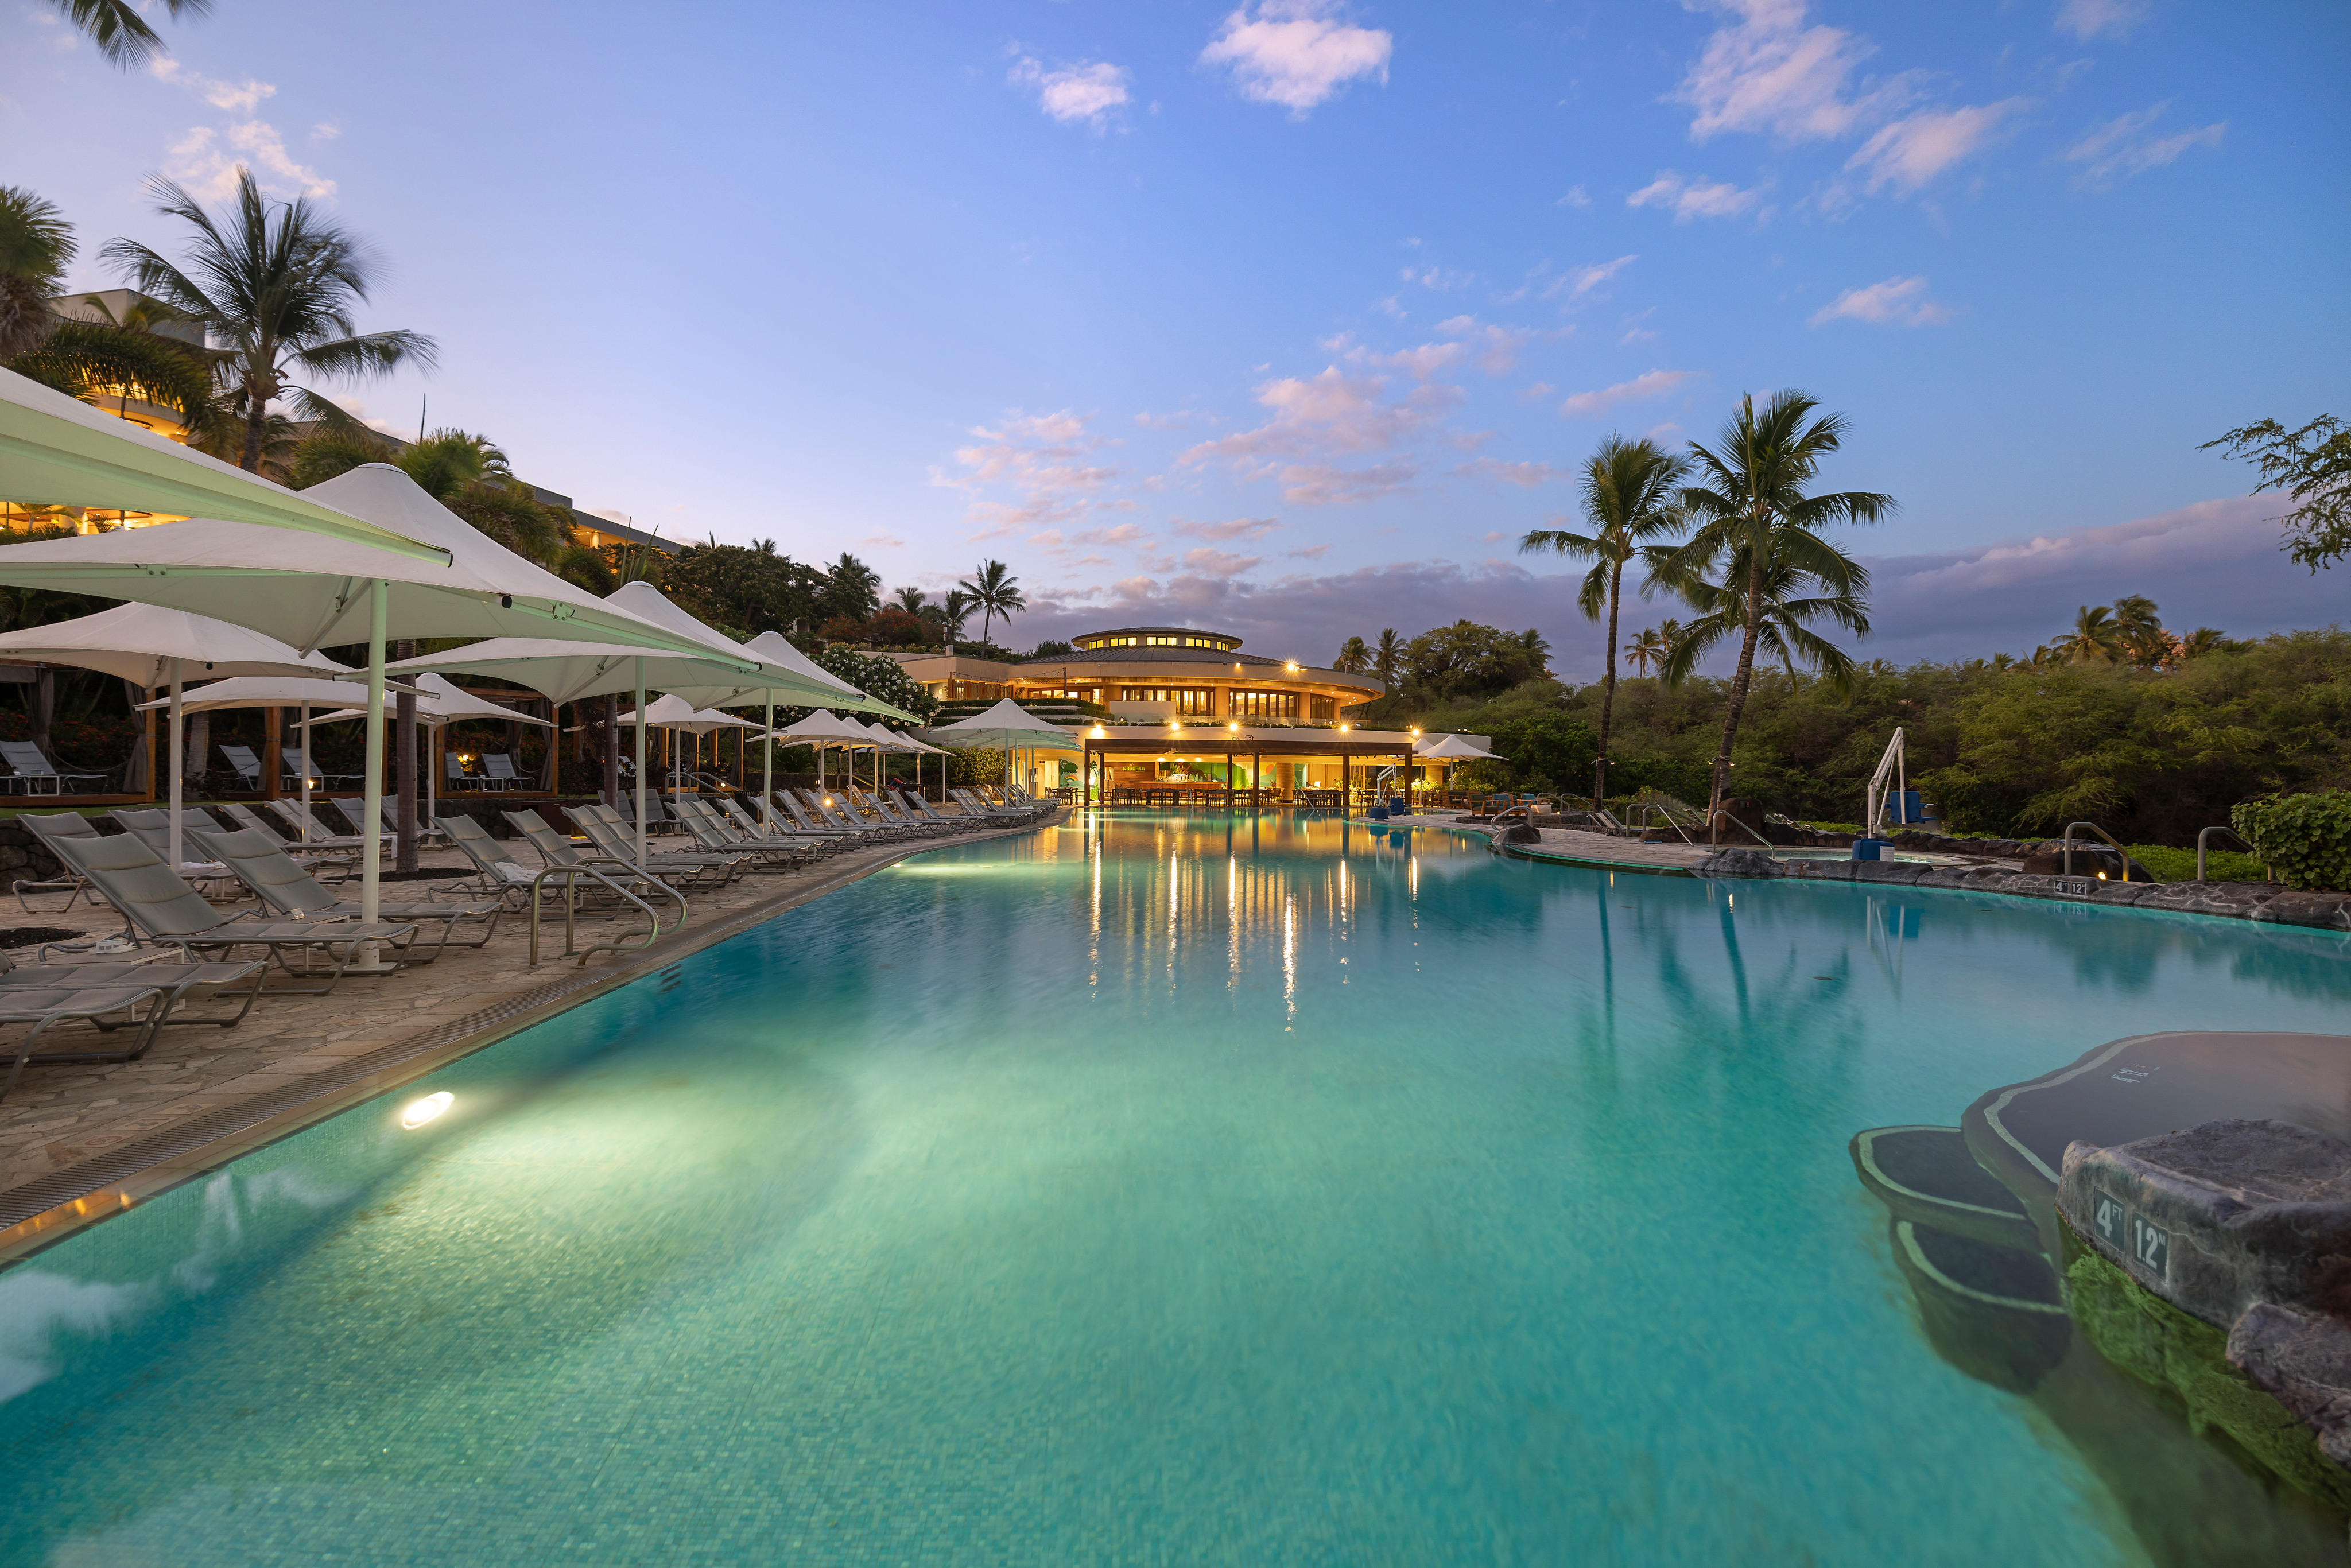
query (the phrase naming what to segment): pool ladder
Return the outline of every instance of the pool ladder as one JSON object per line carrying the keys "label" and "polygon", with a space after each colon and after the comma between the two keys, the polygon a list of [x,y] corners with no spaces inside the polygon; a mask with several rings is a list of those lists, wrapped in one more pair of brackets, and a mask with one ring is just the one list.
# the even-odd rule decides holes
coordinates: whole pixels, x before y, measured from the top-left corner
{"label": "pool ladder", "polygon": [[[578,863],[546,868],[533,881],[530,903],[529,967],[540,963],[540,918],[544,904],[540,895],[551,879],[563,878],[566,946],[559,956],[577,958],[581,967],[597,952],[643,950],[665,935],[684,927],[689,913],[685,897],[674,888],[616,857],[581,857]],[[580,876],[588,877],[646,915],[649,924],[640,941],[616,940],[581,947],[577,944],[576,925],[579,904],[577,882]],[[592,862],[621,867],[630,874],[630,881],[674,901],[678,910],[676,921],[664,928],[659,911],[620,882],[600,871]]]}

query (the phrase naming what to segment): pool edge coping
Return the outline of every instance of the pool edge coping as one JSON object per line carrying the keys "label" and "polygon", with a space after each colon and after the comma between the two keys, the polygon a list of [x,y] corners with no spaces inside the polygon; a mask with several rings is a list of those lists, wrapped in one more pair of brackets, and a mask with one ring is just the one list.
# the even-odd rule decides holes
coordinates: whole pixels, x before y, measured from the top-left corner
{"label": "pool edge coping", "polygon": [[732,915],[671,945],[659,945],[611,967],[590,970],[571,967],[548,983],[458,1023],[435,1026],[280,1089],[190,1118],[0,1193],[0,1204],[15,1193],[55,1183],[77,1185],[76,1172],[89,1171],[88,1185],[0,1228],[0,1273],[84,1230],[387,1092],[494,1045],[758,925],[920,854],[950,847],[1029,835],[1062,825],[1072,809],[1062,806],[1042,819],[941,842],[911,842]]}

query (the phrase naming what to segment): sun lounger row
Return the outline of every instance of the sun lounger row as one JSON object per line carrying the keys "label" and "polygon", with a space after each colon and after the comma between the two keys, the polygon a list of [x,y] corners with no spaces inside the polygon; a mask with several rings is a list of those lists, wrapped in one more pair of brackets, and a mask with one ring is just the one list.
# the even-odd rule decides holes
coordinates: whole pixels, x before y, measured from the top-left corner
{"label": "sun lounger row", "polygon": [[[241,802],[217,807],[233,827],[190,808],[182,812],[178,864],[170,863],[172,824],[167,810],[117,810],[124,833],[105,835],[80,815],[27,813],[19,818],[57,856],[66,875],[17,892],[69,890],[67,908],[85,894],[119,913],[124,928],[103,946],[48,944],[29,965],[0,953],[0,1022],[30,1026],[12,1050],[0,1097],[14,1088],[28,1062],[135,1061],[169,1026],[235,1026],[266,994],[327,995],[350,972],[381,974],[434,961],[452,945],[480,947],[494,939],[503,915],[538,901],[577,914],[619,913],[634,894],[658,892],[684,906],[685,891],[718,888],[756,871],[791,869],[862,844],[936,837],[1029,819],[1052,807],[1035,800],[990,801],[969,790],[953,792],[961,815],[947,816],[914,793],[853,788],[834,792],[777,789],[771,798],[719,796],[671,802],[693,848],[638,852],[634,822],[613,808],[590,804],[567,809],[584,842],[577,844],[534,810],[502,813],[540,863],[528,868],[470,816],[444,818],[436,826],[473,867],[473,875],[427,888],[427,897],[381,899],[374,922],[362,921],[359,906],[317,881],[320,854],[374,849],[384,834],[337,833],[293,802],[265,802],[309,841],[289,841]],[[54,1030],[77,1021],[123,1039],[98,1047],[85,1037],[59,1049]],[[242,888],[257,907],[226,912],[199,887]],[[234,1006],[200,1012],[197,1005],[227,992]],[[590,886],[551,872],[594,871]]]}

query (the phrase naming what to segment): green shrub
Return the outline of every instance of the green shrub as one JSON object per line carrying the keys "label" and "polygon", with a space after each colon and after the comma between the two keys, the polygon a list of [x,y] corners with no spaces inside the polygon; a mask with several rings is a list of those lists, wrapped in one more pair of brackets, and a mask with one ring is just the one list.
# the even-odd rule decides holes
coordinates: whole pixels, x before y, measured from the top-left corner
{"label": "green shrub", "polygon": [[2252,847],[2257,859],[2272,866],[2289,887],[2303,890],[2351,890],[2351,794],[2335,791],[2273,796],[2241,801],[2231,810],[2232,826]]}
{"label": "green shrub", "polygon": [[[2185,882],[2196,879],[2196,855],[2194,850],[2156,845],[2136,844],[2126,846],[2127,852],[2162,882]],[[2207,877],[2213,881],[2264,881],[2268,875],[2263,862],[2253,855],[2215,849],[2207,854]]]}

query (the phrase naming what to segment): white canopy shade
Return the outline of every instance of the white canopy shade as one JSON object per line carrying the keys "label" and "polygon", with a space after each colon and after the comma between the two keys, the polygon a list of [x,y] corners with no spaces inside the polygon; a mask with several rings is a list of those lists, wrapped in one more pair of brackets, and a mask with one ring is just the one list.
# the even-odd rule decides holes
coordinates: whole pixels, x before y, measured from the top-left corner
{"label": "white canopy shade", "polygon": [[947,755],[944,748],[929,745],[909,734],[891,730],[876,723],[868,722],[862,727],[877,740],[883,750],[918,755]]}
{"label": "white canopy shade", "polygon": [[[337,708],[350,702],[354,688],[349,684],[324,679],[256,675],[229,677],[188,688],[180,701],[181,712],[191,713],[247,708],[310,706],[324,709]],[[165,698],[139,705],[141,709],[170,707],[171,699]],[[399,692],[402,688],[395,683],[387,683],[387,691]]]}
{"label": "white canopy shade", "polygon": [[759,667],[754,675],[726,684],[664,684],[664,689],[704,708],[760,701],[796,705],[811,702],[905,718],[913,717],[823,670],[776,632],[766,632],[747,644],[736,643],[673,603],[649,582],[639,580],[622,585],[610,600],[653,623],[695,637],[737,658],[755,658]]}
{"label": "white canopy shade", "polygon": [[798,744],[861,747],[875,744],[862,725],[820,708],[790,725],[779,727],[773,732],[776,737]]}
{"label": "white canopy shade", "polygon": [[[417,722],[432,727],[469,720],[490,720],[555,728],[553,721],[534,716],[483,698],[455,685],[438,674],[427,673],[416,676],[412,684],[418,693]],[[363,708],[347,708],[316,716],[310,723],[340,722],[367,716]]]}
{"label": "white canopy shade", "polygon": [[639,680],[638,663],[642,653],[643,682],[658,691],[674,682],[681,684],[738,680],[754,661],[747,658],[731,663],[716,650],[700,657],[625,648],[608,643],[522,637],[502,637],[386,665],[390,674],[432,671],[480,675],[538,692],[558,706],[635,689]]}
{"label": "white canopy shade", "polygon": [[[305,654],[281,642],[222,620],[149,604],[128,603],[70,620],[0,634],[0,657],[96,670],[151,689],[180,680],[235,676],[316,675],[321,685],[333,674],[348,673],[347,667],[316,653]],[[336,701],[350,700],[348,689]]]}
{"label": "white canopy shade", "polygon": [[[328,643],[365,642],[371,648],[369,719],[362,789],[365,814],[372,819],[381,801],[384,755],[381,700],[384,643],[388,637],[480,638],[559,628],[574,640],[710,654],[711,650],[590,595],[491,540],[433,499],[404,473],[386,464],[366,464],[303,494],[309,499],[445,551],[445,563],[315,533],[208,518],[0,548],[0,583],[125,599],[215,615],[309,652]],[[369,854],[362,864],[361,918],[372,922],[379,905],[379,858]]]}
{"label": "white canopy shade", "polygon": [[303,651],[370,639],[371,581],[387,581],[386,635],[406,638],[484,637],[558,629],[573,640],[709,653],[710,650],[617,608],[503,548],[442,507],[398,468],[370,463],[303,493],[444,549],[448,565],[340,539],[239,522],[199,518],[151,528],[0,547],[0,582],[58,591],[87,593],[193,611],[256,630]]}
{"label": "white canopy shade", "polygon": [[1425,739],[1415,743],[1415,752],[1424,758],[1437,760],[1456,760],[1477,759],[1508,760],[1492,752],[1479,747],[1462,736],[1451,735],[1435,742]]}
{"label": "white canopy shade", "polygon": [[[760,728],[758,723],[710,709],[696,709],[676,695],[666,695],[647,705],[643,712],[644,723],[649,727],[691,731],[701,736],[724,727]],[[634,725],[638,715],[632,711],[621,714],[619,723]]]}
{"label": "white canopy shade", "polygon": [[89,406],[13,371],[0,371],[0,494],[19,504],[106,508],[225,519],[371,546],[418,559],[442,560],[444,550],[388,527],[346,514],[311,494],[292,491]]}
{"label": "white canopy shade", "polygon": [[743,646],[768,664],[800,674],[818,685],[831,687],[840,695],[829,704],[833,706],[872,705],[866,711],[885,711],[890,717],[913,717],[873,699],[854,685],[823,669],[776,631],[772,630],[758,634]]}
{"label": "white canopy shade", "polygon": [[934,726],[925,731],[925,739],[955,747],[1008,750],[1083,750],[1083,745],[1071,731],[1028,712],[1008,696],[978,715],[944,726]]}

